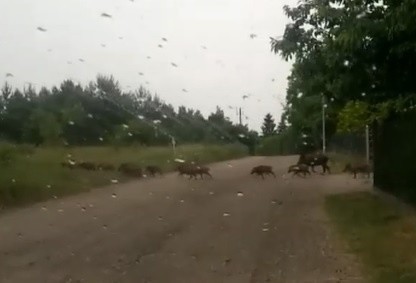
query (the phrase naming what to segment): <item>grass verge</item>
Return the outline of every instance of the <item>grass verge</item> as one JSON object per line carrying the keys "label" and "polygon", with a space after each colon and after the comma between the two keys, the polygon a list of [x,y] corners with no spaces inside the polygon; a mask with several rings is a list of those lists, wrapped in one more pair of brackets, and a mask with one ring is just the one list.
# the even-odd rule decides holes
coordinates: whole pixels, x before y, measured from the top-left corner
{"label": "grass verge", "polygon": [[[172,150],[170,147],[124,147],[120,148],[106,147],[80,147],[78,148],[40,148],[29,151],[16,151],[11,161],[6,164],[0,162],[0,208],[26,204],[64,195],[72,194],[88,190],[92,188],[111,184],[111,180],[115,179],[121,182],[129,180],[116,171],[105,172],[99,171],[88,171],[81,169],[71,170],[63,167],[59,164],[70,156],[77,161],[106,162],[117,166],[124,162],[133,162],[143,166],[152,164],[160,166],[165,171],[171,171],[174,166]],[[238,145],[186,145],[177,147],[176,157],[188,160],[196,160],[202,163],[206,163],[242,157],[248,154],[246,148]],[[6,149],[9,157],[9,148]]]}
{"label": "grass verge", "polygon": [[346,240],[352,252],[356,254],[362,261],[364,265],[364,270],[371,282],[376,283],[416,283],[416,214],[412,211],[408,211],[398,204],[367,192],[344,194],[326,197],[326,210],[341,236]]}

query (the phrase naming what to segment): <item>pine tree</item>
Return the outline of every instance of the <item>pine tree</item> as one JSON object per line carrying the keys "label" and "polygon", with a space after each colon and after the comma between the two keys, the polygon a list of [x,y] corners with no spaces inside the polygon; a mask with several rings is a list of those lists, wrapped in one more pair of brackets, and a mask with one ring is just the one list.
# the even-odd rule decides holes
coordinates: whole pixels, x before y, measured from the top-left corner
{"label": "pine tree", "polygon": [[275,134],[275,131],[276,125],[272,116],[269,112],[265,117],[261,128],[263,133],[263,136],[269,136]]}

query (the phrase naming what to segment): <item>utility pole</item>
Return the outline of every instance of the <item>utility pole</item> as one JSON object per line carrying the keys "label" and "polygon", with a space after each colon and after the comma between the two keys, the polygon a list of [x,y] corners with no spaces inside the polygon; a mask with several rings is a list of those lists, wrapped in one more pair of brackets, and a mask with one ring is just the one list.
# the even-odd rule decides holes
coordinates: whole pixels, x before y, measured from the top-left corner
{"label": "utility pole", "polygon": [[239,124],[241,127],[242,123],[242,110],[240,106],[239,111]]}
{"label": "utility pole", "polygon": [[366,160],[368,166],[370,163],[370,146],[369,131],[369,127],[367,124],[365,130],[366,147]]}
{"label": "utility pole", "polygon": [[325,97],[326,96],[322,95],[322,140],[323,138],[322,148],[324,155],[326,152],[326,133],[325,116],[326,104]]}

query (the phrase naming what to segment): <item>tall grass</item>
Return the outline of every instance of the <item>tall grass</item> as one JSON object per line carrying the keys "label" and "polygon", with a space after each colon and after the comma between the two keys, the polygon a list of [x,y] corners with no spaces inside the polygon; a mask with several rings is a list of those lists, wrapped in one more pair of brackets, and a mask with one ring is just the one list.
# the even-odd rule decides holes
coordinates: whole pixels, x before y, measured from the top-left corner
{"label": "tall grass", "polygon": [[246,148],[238,145],[186,145],[177,147],[175,157],[170,147],[126,147],[116,148],[112,147],[42,148],[30,150],[26,147],[5,145],[1,144],[0,149],[5,148],[5,161],[0,164],[0,207],[20,205],[88,190],[92,188],[111,184],[111,180],[115,179],[121,182],[129,180],[116,171],[105,172],[97,171],[87,171],[80,169],[73,169],[63,168],[60,163],[70,157],[77,161],[105,162],[110,163],[117,167],[124,162],[132,162],[143,166],[151,164],[160,166],[165,171],[173,170],[174,164],[174,159],[178,158],[206,163],[242,157],[248,154]]}
{"label": "tall grass", "polygon": [[416,215],[414,211],[409,211],[405,209],[398,203],[384,199],[376,195],[366,192],[359,192],[350,194],[329,196],[326,200],[326,209],[332,221],[340,234],[348,244],[350,250],[360,258],[364,265],[364,271],[372,283],[412,283],[416,282],[416,262],[415,258],[416,248]]}

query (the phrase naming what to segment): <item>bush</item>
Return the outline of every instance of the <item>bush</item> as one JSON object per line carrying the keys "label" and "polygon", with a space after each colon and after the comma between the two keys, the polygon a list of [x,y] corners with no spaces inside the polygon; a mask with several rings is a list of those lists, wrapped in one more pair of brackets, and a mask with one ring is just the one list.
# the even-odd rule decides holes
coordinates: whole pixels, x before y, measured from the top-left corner
{"label": "bush", "polygon": [[16,146],[6,143],[0,143],[0,165],[9,165],[16,157],[18,152]]}
{"label": "bush", "polygon": [[297,141],[294,134],[291,130],[286,130],[286,131],[277,135],[272,136],[268,137],[262,139],[258,148],[258,155],[287,155],[296,153],[296,145]]}

